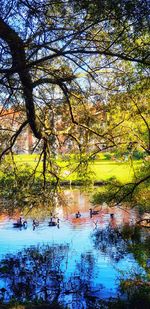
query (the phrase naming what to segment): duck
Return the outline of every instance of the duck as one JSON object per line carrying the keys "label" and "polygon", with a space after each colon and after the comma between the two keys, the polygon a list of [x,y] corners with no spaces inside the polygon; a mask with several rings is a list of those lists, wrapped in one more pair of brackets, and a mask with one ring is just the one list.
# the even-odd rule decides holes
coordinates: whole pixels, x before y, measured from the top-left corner
{"label": "duck", "polygon": [[93,210],[92,208],[88,209],[90,210],[90,215],[92,216],[93,215],[97,215],[99,212],[99,210]]}
{"label": "duck", "polygon": [[75,216],[76,218],[80,218],[81,217],[81,213],[78,211]]}
{"label": "duck", "polygon": [[34,219],[33,220],[32,226],[33,224],[33,229],[35,229],[35,227],[39,226],[39,221]]}
{"label": "duck", "polygon": [[57,222],[56,221],[52,221],[52,220],[48,222],[48,225],[51,226],[59,226],[59,221],[60,221],[58,217]]}
{"label": "duck", "polygon": [[26,228],[27,226],[27,221],[25,220],[23,221],[21,217],[20,217],[18,221],[14,223],[13,222],[13,227],[18,228],[22,227]]}
{"label": "duck", "polygon": [[51,226],[56,226],[58,224],[56,222],[52,221],[48,222],[48,225]]}
{"label": "duck", "polygon": [[33,220],[33,225],[38,226],[39,226],[39,221],[34,219]]}
{"label": "duck", "polygon": [[112,212],[110,215],[111,218],[114,218],[114,214]]}

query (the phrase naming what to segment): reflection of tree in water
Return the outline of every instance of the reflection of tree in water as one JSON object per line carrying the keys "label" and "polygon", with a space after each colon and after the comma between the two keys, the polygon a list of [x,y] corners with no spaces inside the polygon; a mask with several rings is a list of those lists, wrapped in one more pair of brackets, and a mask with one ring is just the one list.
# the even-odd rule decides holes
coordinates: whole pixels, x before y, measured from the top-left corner
{"label": "reflection of tree in water", "polygon": [[114,228],[110,225],[105,228],[106,229],[96,229],[92,235],[92,238],[94,242],[95,248],[100,250],[112,259],[113,261],[118,262],[128,253],[132,253],[134,257],[138,262],[141,266],[145,268],[146,262],[146,258],[147,260],[150,255],[150,236],[146,231],[142,230],[140,226],[136,225],[132,225],[126,224],[121,227],[118,227]]}
{"label": "reflection of tree in water", "polygon": [[63,263],[65,256],[67,256],[68,249],[68,245],[55,246],[51,247],[47,245],[48,246],[43,246],[33,247],[25,249],[21,252],[16,255],[8,255],[1,262],[0,274],[2,278],[6,280],[7,291],[9,295],[8,299],[12,297],[20,301],[27,300],[33,300],[40,299],[44,301],[53,301],[58,298],[61,289],[61,285],[63,280],[63,273],[61,269],[61,264]]}
{"label": "reflection of tree in water", "polygon": [[[73,308],[74,304],[76,308],[88,308],[89,303],[95,304],[96,299],[93,288],[93,274],[95,261],[92,254],[89,253],[82,255],[80,261],[76,263],[76,267],[73,274],[65,275],[67,262],[69,246],[67,245],[54,245],[51,247],[48,245],[42,245],[44,246],[32,247],[23,250],[15,255],[13,254],[6,255],[5,259],[1,260],[0,276],[6,289],[3,294],[3,299],[1,296],[1,301],[8,300],[13,298],[21,302],[28,300],[34,302],[38,300],[46,303],[59,302],[66,304],[69,304],[69,308]],[[98,291],[102,288],[99,284]]]}
{"label": "reflection of tree in water", "polygon": [[71,308],[95,308],[97,301],[100,297],[100,292],[103,287],[100,283],[95,288],[94,284],[95,272],[94,274],[95,264],[95,260],[92,253],[90,252],[85,253],[87,254],[82,254],[81,257],[80,262],[76,264],[76,269],[74,273],[70,278],[67,284],[67,288],[65,292],[67,294],[68,292],[68,294],[72,293],[72,297],[71,301],[70,301],[73,307]]}
{"label": "reflection of tree in water", "polygon": [[[116,263],[123,259],[126,254],[132,253],[135,259],[139,263],[138,268],[136,267],[129,271],[127,268],[125,274],[121,273],[120,282],[120,291],[125,294],[127,298],[127,302],[124,307],[120,308],[134,308],[141,309],[142,307],[146,308],[150,308],[150,250],[150,236],[147,232],[143,230],[137,225],[130,225],[126,224],[119,228],[114,228],[114,229],[110,226],[102,230],[95,230],[92,236],[94,242],[95,248],[102,251],[105,254],[110,257],[111,260]],[[130,305],[126,307],[127,303]]]}
{"label": "reflection of tree in water", "polygon": [[[4,193],[6,194],[5,190],[2,190],[3,192],[0,199],[0,214],[5,214],[11,217],[17,214],[22,213],[24,217],[36,217],[37,219],[44,220],[46,216],[50,214],[50,212],[54,212],[58,205],[61,206],[67,205],[64,192],[60,188],[51,185],[47,185],[47,190],[42,191],[41,187],[41,183],[37,181],[33,188],[29,182],[28,188],[30,192],[26,189],[26,190],[19,185],[20,190],[17,192],[18,184],[16,188],[15,188],[12,180],[10,179],[7,185],[9,191],[6,199],[6,196],[2,197]],[[27,174],[25,179],[27,182]],[[22,184],[23,185],[24,181]]]}
{"label": "reflection of tree in water", "polygon": [[120,230],[117,228],[112,228],[111,226],[107,226],[105,229],[99,230],[101,229],[96,229],[93,234],[92,237],[94,242],[95,248],[100,250],[104,253],[108,255],[113,261],[117,262],[121,259],[123,258],[124,254],[128,253],[127,252],[127,243],[125,239],[123,239]]}

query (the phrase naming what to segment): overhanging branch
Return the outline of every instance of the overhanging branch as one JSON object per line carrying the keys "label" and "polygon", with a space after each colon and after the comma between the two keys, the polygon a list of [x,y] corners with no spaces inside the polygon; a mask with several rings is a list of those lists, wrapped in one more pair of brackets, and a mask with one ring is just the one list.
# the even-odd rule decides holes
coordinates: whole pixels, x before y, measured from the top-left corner
{"label": "overhanging branch", "polygon": [[4,150],[0,155],[0,161],[1,161],[4,155],[10,151],[15,143],[15,142],[17,139],[17,138],[28,123],[28,120],[27,120],[25,121],[24,121],[15,134],[11,137],[10,144],[5,150],[4,148]]}

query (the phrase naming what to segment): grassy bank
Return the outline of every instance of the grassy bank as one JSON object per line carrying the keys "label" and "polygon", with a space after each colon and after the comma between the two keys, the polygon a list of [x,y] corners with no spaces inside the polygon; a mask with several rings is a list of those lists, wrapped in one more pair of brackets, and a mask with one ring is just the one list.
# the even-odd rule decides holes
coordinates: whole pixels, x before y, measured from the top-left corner
{"label": "grassy bank", "polygon": [[[136,160],[132,162],[132,166],[130,161],[123,162],[119,162],[111,160],[106,160],[102,157],[101,159],[97,160],[95,160],[89,163],[88,171],[90,172],[90,176],[93,181],[106,181],[111,178],[115,177],[120,182],[124,183],[131,180],[133,178],[135,171],[139,168],[141,164],[141,160]],[[73,181],[79,179],[79,175],[75,172],[73,171],[76,169],[77,165],[77,161],[73,158],[69,158],[69,160],[63,160],[60,158],[56,160],[57,165],[63,170],[60,172],[60,176],[62,180],[69,180]],[[24,154],[20,154],[22,155],[16,155],[15,157],[15,161],[19,169],[20,170],[24,170],[28,165],[29,170],[31,170],[35,169],[38,162],[39,156],[34,154],[32,155]],[[42,160],[41,160],[36,170],[36,175],[40,175],[42,171]],[[71,173],[68,172],[71,171]]]}

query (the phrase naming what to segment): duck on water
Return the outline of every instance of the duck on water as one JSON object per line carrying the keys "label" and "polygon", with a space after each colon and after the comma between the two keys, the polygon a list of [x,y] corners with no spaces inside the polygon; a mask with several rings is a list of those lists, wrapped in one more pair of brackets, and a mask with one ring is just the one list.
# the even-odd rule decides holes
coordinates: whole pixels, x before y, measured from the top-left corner
{"label": "duck on water", "polygon": [[51,226],[57,226],[59,229],[59,222],[60,222],[59,218],[56,219],[55,215],[53,216],[51,212],[50,222],[49,220],[48,225]]}
{"label": "duck on water", "polygon": [[76,218],[80,218],[81,217],[81,213],[78,211],[75,216]]}
{"label": "duck on water", "polygon": [[33,225],[33,231],[38,225],[39,227],[39,221],[34,219],[33,218],[32,227]]}
{"label": "duck on water", "polygon": [[27,226],[27,221],[22,219],[22,217],[21,217],[16,221],[18,222],[13,223],[13,227],[15,228],[19,228],[23,227],[26,228]]}
{"label": "duck on water", "polygon": [[95,210],[91,208],[89,209],[90,211],[90,217],[92,217],[92,215],[97,215],[99,212],[99,210]]}

